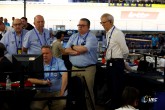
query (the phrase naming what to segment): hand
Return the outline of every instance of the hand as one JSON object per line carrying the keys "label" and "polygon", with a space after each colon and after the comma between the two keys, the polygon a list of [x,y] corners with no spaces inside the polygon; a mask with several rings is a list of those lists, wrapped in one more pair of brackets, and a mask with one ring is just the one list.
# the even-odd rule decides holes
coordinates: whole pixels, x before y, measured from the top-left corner
{"label": "hand", "polygon": [[43,80],[43,85],[47,85],[50,86],[51,85],[51,81],[47,79],[48,80]]}
{"label": "hand", "polygon": [[80,55],[80,52],[76,51],[77,52],[76,55]]}
{"label": "hand", "polygon": [[61,90],[60,92],[60,96],[63,96],[64,95],[64,91]]}
{"label": "hand", "polygon": [[80,52],[76,51],[75,51],[71,54],[75,56],[77,55],[80,55]]}

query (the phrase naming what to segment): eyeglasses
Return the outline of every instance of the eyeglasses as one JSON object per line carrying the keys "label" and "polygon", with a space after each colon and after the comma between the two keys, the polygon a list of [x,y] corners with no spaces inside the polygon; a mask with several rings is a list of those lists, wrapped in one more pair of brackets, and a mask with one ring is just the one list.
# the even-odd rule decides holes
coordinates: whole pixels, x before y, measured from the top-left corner
{"label": "eyeglasses", "polygon": [[101,24],[105,24],[105,23],[110,21],[109,19],[108,21],[102,22],[99,23]]}
{"label": "eyeglasses", "polygon": [[80,27],[84,27],[88,25],[83,25],[79,24],[76,26]]}

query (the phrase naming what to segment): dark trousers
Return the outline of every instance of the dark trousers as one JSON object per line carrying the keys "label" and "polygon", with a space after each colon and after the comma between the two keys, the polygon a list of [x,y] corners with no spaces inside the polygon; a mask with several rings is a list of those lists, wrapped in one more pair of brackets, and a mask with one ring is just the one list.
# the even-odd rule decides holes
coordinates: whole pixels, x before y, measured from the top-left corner
{"label": "dark trousers", "polygon": [[120,107],[121,105],[121,98],[124,87],[124,61],[123,59],[112,59],[108,61],[107,62],[107,82],[109,93],[111,100],[108,107],[109,110],[113,110]]}

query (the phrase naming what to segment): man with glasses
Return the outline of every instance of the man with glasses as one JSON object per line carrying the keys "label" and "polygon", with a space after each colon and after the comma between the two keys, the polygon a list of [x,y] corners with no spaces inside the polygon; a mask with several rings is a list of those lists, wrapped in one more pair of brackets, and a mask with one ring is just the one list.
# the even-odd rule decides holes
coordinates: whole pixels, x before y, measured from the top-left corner
{"label": "man with glasses", "polygon": [[106,31],[107,47],[106,54],[106,58],[107,64],[106,62],[107,71],[108,87],[110,95],[111,101],[111,105],[109,109],[109,110],[113,110],[121,106],[120,104],[122,92],[124,88],[124,69],[125,67],[124,60],[128,55],[129,51],[127,46],[126,44],[125,37],[122,31],[121,31],[117,28],[114,25],[114,19],[112,15],[107,13],[106,13],[102,15],[100,19],[101,19],[101,24],[105,30]]}
{"label": "man with glasses", "polygon": [[5,46],[9,55],[16,54],[22,54],[22,44],[24,37],[27,32],[28,31],[22,28],[22,24],[21,19],[15,19],[13,22],[13,29],[10,30],[6,32],[6,33],[2,39],[1,40],[1,41]]}
{"label": "man with glasses", "polygon": [[84,76],[86,80],[87,84],[88,87],[93,101],[94,103],[94,96],[93,91],[94,79],[96,71],[97,55],[97,47],[98,41],[96,37],[93,33],[91,33],[89,29],[90,29],[90,21],[86,18],[81,18],[78,25],[78,33],[73,34],[69,39],[66,46],[65,52],[69,54],[69,59],[73,66],[72,67],[73,70],[84,70],[86,71],[72,72],[72,76]]}

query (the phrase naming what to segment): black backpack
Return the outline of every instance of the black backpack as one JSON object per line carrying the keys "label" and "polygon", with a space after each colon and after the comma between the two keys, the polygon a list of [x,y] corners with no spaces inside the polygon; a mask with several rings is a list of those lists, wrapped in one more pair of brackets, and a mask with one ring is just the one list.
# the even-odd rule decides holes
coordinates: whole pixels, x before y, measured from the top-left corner
{"label": "black backpack", "polygon": [[70,82],[70,86],[68,88],[68,93],[69,97],[68,95],[67,105],[67,109],[70,110],[87,110],[86,102],[85,93],[85,87],[83,81],[80,77],[76,76],[72,77],[71,76]]}

